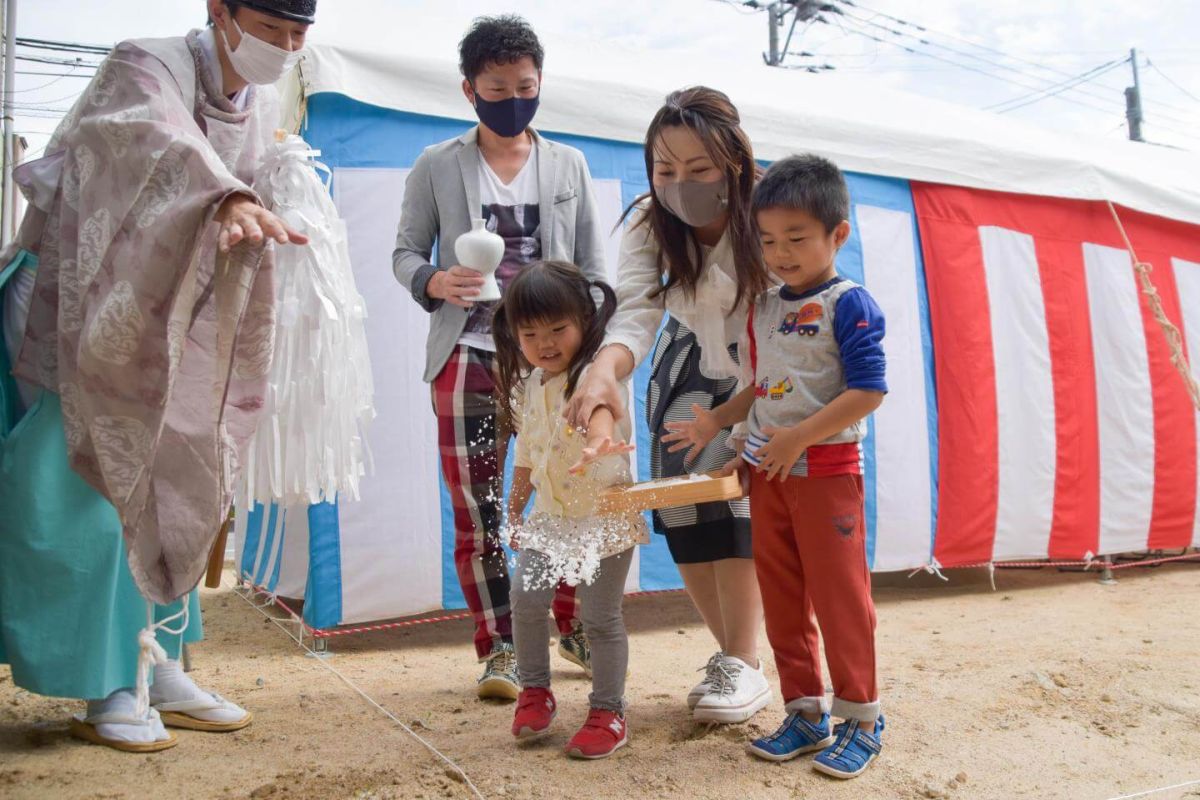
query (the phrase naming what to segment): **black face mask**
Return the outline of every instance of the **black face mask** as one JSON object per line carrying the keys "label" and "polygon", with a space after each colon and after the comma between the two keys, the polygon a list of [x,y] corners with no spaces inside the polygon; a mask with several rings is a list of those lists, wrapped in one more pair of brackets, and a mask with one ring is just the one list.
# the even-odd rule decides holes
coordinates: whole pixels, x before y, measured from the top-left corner
{"label": "black face mask", "polygon": [[515,137],[524,132],[534,117],[538,108],[540,95],[530,99],[514,97],[499,101],[487,101],[475,90],[475,108],[480,122],[501,137],[510,138]]}

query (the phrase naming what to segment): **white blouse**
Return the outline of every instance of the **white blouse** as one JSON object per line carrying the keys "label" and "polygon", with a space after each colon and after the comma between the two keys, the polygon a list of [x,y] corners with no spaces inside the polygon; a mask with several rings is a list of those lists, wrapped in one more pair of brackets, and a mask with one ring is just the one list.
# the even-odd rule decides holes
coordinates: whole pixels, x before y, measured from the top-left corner
{"label": "white blouse", "polygon": [[702,247],[703,262],[694,297],[688,297],[682,287],[676,286],[666,293],[651,297],[651,293],[663,284],[657,265],[659,245],[649,225],[639,223],[645,216],[645,206],[640,206],[634,213],[623,234],[620,250],[616,291],[619,308],[609,325],[604,345],[619,344],[631,351],[635,365],[640,364],[651,351],[666,311],[696,334],[701,350],[700,372],[712,379],[739,377],[739,367],[728,354],[728,346],[739,344],[745,336],[747,309],[745,303],[734,311],[737,282],[732,244],[727,230],[715,247]]}
{"label": "white blouse", "polygon": [[[535,493],[532,512],[521,533],[531,538],[525,544],[539,551],[593,550],[600,559],[649,541],[645,520],[639,512],[606,517],[596,514],[597,498],[609,487],[630,482],[629,456],[616,454],[605,456],[587,467],[581,475],[572,475],[567,470],[581,458],[586,439],[585,433],[571,429],[563,415],[566,374],[560,373],[543,381],[543,370],[534,369],[521,390],[519,408],[514,410],[520,418],[514,465],[531,469],[531,480]],[[617,422],[614,437],[631,442],[632,428],[629,413],[624,413]]]}

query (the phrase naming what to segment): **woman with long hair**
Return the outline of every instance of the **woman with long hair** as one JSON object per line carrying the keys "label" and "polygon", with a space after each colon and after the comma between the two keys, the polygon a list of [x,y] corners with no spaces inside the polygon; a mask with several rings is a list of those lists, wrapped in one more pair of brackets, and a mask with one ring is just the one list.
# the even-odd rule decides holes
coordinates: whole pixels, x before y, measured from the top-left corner
{"label": "woman with long hair", "polygon": [[[647,415],[652,438],[651,471],[653,479],[720,469],[736,456],[727,431],[698,452],[671,444],[667,423],[695,417],[695,408],[711,409],[731,398],[738,384],[737,343],[745,330],[749,301],[769,286],[750,212],[750,201],[758,170],[737,110],[724,93],[705,87],[691,87],[671,93],[648,127],[644,145],[646,172],[652,188],[630,206],[618,264],[618,307],[604,344],[572,398],[566,413],[569,421],[581,426],[598,406],[621,409],[621,383],[653,350],[652,373],[647,395]],[[704,669],[704,678],[687,696],[697,721],[744,722],[769,702],[771,692],[757,657],[757,636],[763,613],[751,553],[749,507],[745,499],[657,510],[654,514],[654,530],[664,535],[691,598],[719,646]]]}

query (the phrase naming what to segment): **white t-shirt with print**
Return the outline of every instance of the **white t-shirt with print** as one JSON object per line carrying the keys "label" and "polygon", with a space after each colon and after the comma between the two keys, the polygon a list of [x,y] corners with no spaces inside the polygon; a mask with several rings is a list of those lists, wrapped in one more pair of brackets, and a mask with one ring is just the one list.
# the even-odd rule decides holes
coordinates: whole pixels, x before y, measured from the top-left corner
{"label": "white t-shirt with print", "polygon": [[[502,291],[508,282],[525,266],[541,258],[539,170],[537,150],[534,146],[525,164],[510,183],[505,184],[487,163],[486,159],[480,158],[480,212],[488,230],[501,236],[505,241],[505,254],[496,275]],[[493,352],[495,348],[489,324],[494,302],[476,303],[469,313],[466,326],[458,341],[462,344]]]}

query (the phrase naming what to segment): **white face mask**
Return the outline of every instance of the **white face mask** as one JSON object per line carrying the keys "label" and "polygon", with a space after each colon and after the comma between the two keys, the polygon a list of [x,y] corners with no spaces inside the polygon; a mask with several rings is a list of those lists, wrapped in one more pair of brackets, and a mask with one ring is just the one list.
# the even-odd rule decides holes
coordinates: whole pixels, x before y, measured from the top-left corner
{"label": "white face mask", "polygon": [[273,84],[293,69],[302,57],[303,50],[287,51],[246,33],[240,28],[235,19],[230,18],[241,37],[238,47],[233,49],[227,36],[222,32],[231,64],[235,72],[249,83],[261,85]]}

